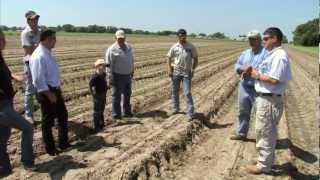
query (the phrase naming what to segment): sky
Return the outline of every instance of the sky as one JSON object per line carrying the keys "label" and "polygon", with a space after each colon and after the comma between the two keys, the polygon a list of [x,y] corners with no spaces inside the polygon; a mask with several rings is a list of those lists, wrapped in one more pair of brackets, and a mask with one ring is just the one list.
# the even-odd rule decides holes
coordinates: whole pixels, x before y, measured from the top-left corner
{"label": "sky", "polygon": [[123,27],[153,31],[168,30],[175,31],[180,28],[184,28],[190,33],[206,33],[223,32],[227,35],[233,37],[244,34],[253,29],[263,32],[267,27],[276,26],[280,28],[289,39],[292,39],[292,33],[296,26],[309,20],[319,17],[319,4],[318,0],[159,0],[157,1],[151,0],[60,0],[0,0],[0,24],[10,26],[26,26],[24,15],[27,10],[33,10],[41,15],[40,22],[41,25],[54,26],[65,24],[72,24],[78,26],[84,26],[93,24],[109,26]]}

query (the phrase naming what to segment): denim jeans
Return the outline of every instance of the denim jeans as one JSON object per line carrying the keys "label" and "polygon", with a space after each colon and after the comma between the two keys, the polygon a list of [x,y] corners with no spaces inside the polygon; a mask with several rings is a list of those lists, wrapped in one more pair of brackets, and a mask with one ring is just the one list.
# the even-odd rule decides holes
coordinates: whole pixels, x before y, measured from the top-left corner
{"label": "denim jeans", "polygon": [[32,118],[33,116],[34,106],[34,102],[33,98],[36,92],[35,88],[32,83],[32,78],[30,69],[29,64],[26,63],[24,66],[24,71],[27,77],[26,79],[25,86],[24,106],[25,111],[25,115],[28,117]]}
{"label": "denim jeans", "polygon": [[11,127],[22,131],[21,148],[21,162],[25,165],[33,165],[34,163],[33,146],[32,148],[33,140],[33,128],[31,123],[26,120],[18,113],[13,109],[12,100],[5,100],[0,102],[0,168],[3,170],[7,170],[11,169],[11,167],[8,153],[7,152],[7,144],[10,137],[11,131]]}
{"label": "denim jeans", "polygon": [[191,83],[192,79],[191,72],[190,74],[186,76],[178,75],[173,75],[172,78],[172,98],[174,109],[174,111],[178,112],[180,111],[179,94],[180,87],[181,81],[183,84],[183,89],[187,106],[187,114],[192,117],[193,115],[194,117],[194,105],[191,90]]}
{"label": "denim jeans", "polygon": [[94,123],[94,129],[97,130],[101,130],[104,126],[104,113],[106,102],[106,93],[102,93],[104,94],[97,94],[93,97],[94,111],[93,115]]}
{"label": "denim jeans", "polygon": [[239,114],[238,118],[239,122],[239,126],[237,130],[237,134],[241,136],[246,137],[249,129],[250,119],[251,114],[251,110],[254,105],[255,100],[257,96],[257,94],[253,86],[249,86],[242,82],[240,82],[239,85]]}
{"label": "denim jeans", "polygon": [[130,100],[132,92],[132,76],[130,75],[124,75],[113,73],[113,79],[112,98],[112,112],[113,116],[121,116],[122,114],[121,105],[121,97],[123,94],[123,105],[124,113],[127,114],[131,114],[131,105]]}

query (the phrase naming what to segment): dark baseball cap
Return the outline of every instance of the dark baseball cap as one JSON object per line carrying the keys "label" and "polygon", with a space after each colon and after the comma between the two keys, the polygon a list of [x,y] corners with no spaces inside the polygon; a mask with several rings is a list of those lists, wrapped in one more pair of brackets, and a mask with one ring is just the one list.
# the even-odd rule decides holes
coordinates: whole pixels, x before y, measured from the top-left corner
{"label": "dark baseball cap", "polygon": [[188,32],[184,29],[180,29],[177,31],[177,35],[186,35],[187,33]]}
{"label": "dark baseball cap", "polygon": [[30,11],[26,12],[25,17],[28,19],[35,19],[40,17],[40,15],[38,15],[35,11],[29,10]]}

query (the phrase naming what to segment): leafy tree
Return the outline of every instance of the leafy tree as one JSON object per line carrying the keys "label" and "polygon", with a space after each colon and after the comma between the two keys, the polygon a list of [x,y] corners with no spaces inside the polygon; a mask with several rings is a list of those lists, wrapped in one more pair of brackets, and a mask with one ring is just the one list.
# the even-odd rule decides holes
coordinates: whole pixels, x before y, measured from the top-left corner
{"label": "leafy tree", "polygon": [[319,44],[320,39],[319,32],[319,19],[317,18],[302,24],[298,25],[293,33],[294,34],[293,41],[295,45],[310,46],[318,46]]}

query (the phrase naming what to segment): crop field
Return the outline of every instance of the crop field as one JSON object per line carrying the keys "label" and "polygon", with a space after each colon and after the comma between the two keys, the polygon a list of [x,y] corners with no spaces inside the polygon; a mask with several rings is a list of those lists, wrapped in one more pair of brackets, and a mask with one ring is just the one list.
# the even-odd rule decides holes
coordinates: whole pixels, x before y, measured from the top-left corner
{"label": "crop field", "polygon": [[[176,42],[175,37],[141,36],[130,36],[126,39],[134,47],[135,65],[135,72],[133,86],[132,105],[135,118],[126,118],[116,122],[111,119],[111,90],[108,91],[105,115],[107,127],[97,134],[93,134],[92,123],[93,104],[88,86],[91,76],[94,71],[93,63],[100,58],[104,58],[106,48],[114,42],[113,36],[69,36],[65,34],[57,35],[57,43],[54,53],[59,63],[62,79],[62,87],[69,115],[69,133],[72,149],[55,157],[50,156],[45,153],[42,140],[39,105],[35,103],[35,111],[34,149],[36,156],[36,164],[38,168],[36,172],[26,172],[19,167],[20,161],[20,133],[13,129],[8,148],[14,168],[14,173],[5,179],[30,179],[34,180],[57,179],[83,180],[92,179],[123,179],[138,180],[155,179],[159,180],[182,179],[198,180],[209,179],[239,179],[243,180],[268,179],[319,179],[319,118],[316,113],[319,106],[317,97],[319,96],[319,65],[316,57],[289,47],[287,49],[291,58],[291,66],[293,74],[293,78],[285,95],[285,113],[279,125],[279,135],[276,153],[276,163],[271,174],[259,176],[248,175],[245,171],[245,166],[257,158],[255,147],[254,114],[253,112],[248,142],[242,142],[232,141],[228,138],[232,135],[237,124],[238,107],[237,100],[239,77],[235,74],[234,67],[235,61],[242,51],[248,47],[247,42],[227,41],[219,41],[199,39],[190,39],[198,49],[199,55],[199,65],[193,78],[192,91],[195,104],[196,120],[188,122],[186,114],[168,115],[171,111],[171,82],[165,71],[165,57],[172,44]],[[23,68],[22,58],[23,52],[18,35],[7,36],[7,45],[4,52],[4,56],[10,69],[14,72],[21,72]],[[24,101],[23,92],[24,84],[15,84],[18,91],[14,103],[16,110],[22,113]],[[180,99],[182,110],[185,105],[182,91]],[[53,130],[56,135],[58,130]]]}

